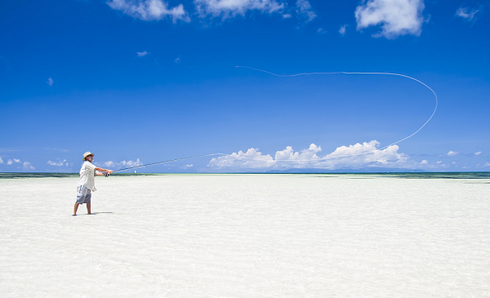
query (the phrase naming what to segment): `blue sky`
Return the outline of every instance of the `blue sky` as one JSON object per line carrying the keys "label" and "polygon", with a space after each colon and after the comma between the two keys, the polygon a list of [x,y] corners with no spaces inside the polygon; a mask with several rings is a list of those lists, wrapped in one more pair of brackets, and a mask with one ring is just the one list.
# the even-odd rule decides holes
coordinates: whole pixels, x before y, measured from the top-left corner
{"label": "blue sky", "polygon": [[[99,166],[115,169],[177,158],[215,153],[223,154],[165,164],[138,170],[144,172],[257,172],[318,169],[327,171],[362,170],[490,171],[490,100],[490,57],[490,1],[386,0],[352,1],[210,0],[178,1],[147,0],[66,0],[62,1],[2,1],[0,8],[0,172],[78,172],[84,151],[92,151]],[[245,66],[283,75],[316,72],[385,72],[403,74],[424,82],[437,93],[439,100],[437,112],[428,124],[414,136],[395,145],[391,144],[412,134],[427,121],[436,106],[433,94],[421,84],[403,77],[375,75],[319,75],[280,77],[236,66]]]}

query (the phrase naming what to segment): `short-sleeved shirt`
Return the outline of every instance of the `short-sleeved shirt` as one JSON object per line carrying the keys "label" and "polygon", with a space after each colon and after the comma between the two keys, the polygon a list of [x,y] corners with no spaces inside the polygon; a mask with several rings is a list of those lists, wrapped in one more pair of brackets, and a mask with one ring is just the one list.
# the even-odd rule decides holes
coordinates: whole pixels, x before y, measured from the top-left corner
{"label": "short-sleeved shirt", "polygon": [[90,162],[89,161],[85,161],[82,166],[80,170],[80,177],[78,185],[82,185],[86,187],[90,190],[92,191],[96,191],[95,182],[95,168],[97,167]]}

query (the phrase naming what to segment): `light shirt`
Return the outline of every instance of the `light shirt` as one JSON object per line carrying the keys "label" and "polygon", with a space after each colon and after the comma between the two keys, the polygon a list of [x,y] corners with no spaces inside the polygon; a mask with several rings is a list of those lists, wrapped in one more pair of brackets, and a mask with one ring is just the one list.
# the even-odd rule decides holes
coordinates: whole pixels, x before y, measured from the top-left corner
{"label": "light shirt", "polygon": [[80,177],[78,185],[82,185],[86,187],[90,190],[92,191],[96,191],[97,190],[95,186],[95,168],[97,167],[90,162],[89,161],[85,161],[82,166],[80,170]]}

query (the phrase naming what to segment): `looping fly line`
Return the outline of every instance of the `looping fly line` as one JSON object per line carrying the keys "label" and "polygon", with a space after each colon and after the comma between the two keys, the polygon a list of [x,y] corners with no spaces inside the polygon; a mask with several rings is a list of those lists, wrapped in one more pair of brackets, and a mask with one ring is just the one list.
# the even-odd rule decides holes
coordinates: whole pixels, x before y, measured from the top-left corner
{"label": "looping fly line", "polygon": [[396,76],[403,77],[417,82],[430,90],[433,94],[435,98],[435,106],[433,111],[430,117],[426,120],[424,124],[414,132],[408,136],[379,149],[379,150],[383,150],[393,145],[397,144],[406,140],[412,137],[425,127],[431,120],[435,114],[437,110],[438,104],[438,99],[437,95],[433,89],[423,82],[415,78],[405,75],[396,73],[382,72],[320,72],[300,73],[288,75],[281,75],[277,74],[267,71],[255,68],[244,66],[236,66],[236,68],[244,68],[265,73],[278,77],[294,77],[298,76],[319,75],[336,75],[340,74],[349,75],[375,75]]}

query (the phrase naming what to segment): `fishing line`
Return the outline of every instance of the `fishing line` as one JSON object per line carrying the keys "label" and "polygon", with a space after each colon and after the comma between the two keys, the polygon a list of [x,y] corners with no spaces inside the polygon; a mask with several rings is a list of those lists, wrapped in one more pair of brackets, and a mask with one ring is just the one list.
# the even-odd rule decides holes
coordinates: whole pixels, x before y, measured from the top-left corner
{"label": "fishing line", "polygon": [[141,168],[159,164],[163,164],[181,160],[185,160],[192,159],[209,156],[216,155],[227,155],[229,154],[219,153],[214,153],[210,154],[207,154],[203,155],[186,157],[169,160],[162,161],[141,165],[130,167],[125,168],[113,171],[115,172],[119,172],[128,170],[133,169]]}
{"label": "fishing line", "polygon": [[[415,81],[430,90],[434,96],[435,100],[435,106],[433,111],[429,118],[413,133],[401,139],[386,146],[380,148],[377,150],[381,151],[406,140],[414,136],[421,130],[431,121],[437,110],[438,106],[438,98],[436,92],[429,86],[423,82],[417,79],[407,75],[397,73],[383,72],[317,72],[301,73],[286,75],[281,75],[260,69],[244,66],[236,66],[236,68],[243,68],[261,72],[278,77],[290,77],[316,75],[337,75],[341,74],[346,75],[374,75],[397,76],[409,79]],[[217,155],[228,155],[230,154],[218,153],[212,153],[203,155],[193,156],[174,159],[162,161],[120,169],[113,172],[120,172],[128,170],[146,167],[154,165],[163,164],[183,160],[193,159],[203,157]],[[325,156],[325,157],[312,160],[311,159],[305,160],[271,160],[277,162],[316,162],[324,160],[339,159],[354,156],[361,156],[370,154],[374,154],[374,152],[366,152],[364,153],[350,154],[339,156]],[[255,160],[255,158],[247,157],[242,157],[239,159],[251,159]]]}

